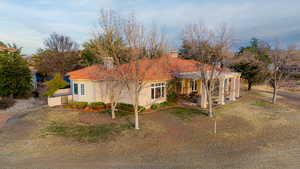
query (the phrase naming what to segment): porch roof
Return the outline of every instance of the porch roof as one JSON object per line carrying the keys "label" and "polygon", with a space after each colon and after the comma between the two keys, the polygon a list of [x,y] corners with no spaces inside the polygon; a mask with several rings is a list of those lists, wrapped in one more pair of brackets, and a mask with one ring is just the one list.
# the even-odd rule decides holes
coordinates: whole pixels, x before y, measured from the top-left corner
{"label": "porch roof", "polygon": [[[175,75],[176,78],[182,79],[186,79],[201,80],[203,79],[202,74],[204,73],[200,72],[186,72],[184,73],[180,73]],[[227,78],[231,78],[236,77],[241,75],[240,73],[234,72],[217,72],[214,76],[214,78],[222,79]],[[206,77],[210,77],[211,76],[211,72],[206,72],[205,75]]]}

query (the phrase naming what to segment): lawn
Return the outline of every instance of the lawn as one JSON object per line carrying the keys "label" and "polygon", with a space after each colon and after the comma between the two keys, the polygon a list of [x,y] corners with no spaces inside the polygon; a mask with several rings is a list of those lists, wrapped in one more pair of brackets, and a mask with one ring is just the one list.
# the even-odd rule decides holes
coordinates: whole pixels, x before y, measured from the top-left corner
{"label": "lawn", "polygon": [[182,120],[188,121],[193,119],[193,117],[203,115],[207,113],[207,110],[195,109],[196,108],[183,107],[177,106],[179,107],[166,108],[168,109],[161,110],[165,113],[170,113],[178,118]]}
{"label": "lawn", "polygon": [[167,107],[156,110],[151,113],[140,114],[140,130],[133,129],[134,116],[131,114],[118,116],[116,120],[111,120],[109,113],[84,112],[55,108],[42,110],[23,117],[10,127],[2,130],[0,134],[0,161],[1,167],[10,168],[42,168],[46,166],[52,168],[153,168],[242,168],[250,169],[257,168],[299,168],[295,162],[299,161],[300,139],[300,116],[299,109],[294,109],[289,106],[288,99],[284,104],[272,105],[270,96],[255,89],[251,92],[242,91],[242,98],[235,102],[223,106],[219,106],[214,109],[217,115],[217,134],[213,134],[214,120],[205,115],[205,111],[183,106]]}
{"label": "lawn", "polygon": [[84,142],[96,142],[100,140],[105,141],[109,140],[110,139],[115,135],[119,134],[123,131],[126,130],[131,129],[134,127],[132,123],[128,122],[129,123],[119,124],[114,123],[99,125],[68,125],[64,123],[55,122],[51,122],[46,128],[44,131],[43,135],[45,136],[49,135],[62,136],[76,139],[77,141]]}

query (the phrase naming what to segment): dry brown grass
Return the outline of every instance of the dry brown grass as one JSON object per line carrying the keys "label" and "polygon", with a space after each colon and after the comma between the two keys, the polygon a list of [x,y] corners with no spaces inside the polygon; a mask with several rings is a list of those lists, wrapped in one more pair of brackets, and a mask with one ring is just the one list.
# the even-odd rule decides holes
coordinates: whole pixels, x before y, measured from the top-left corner
{"label": "dry brown grass", "polygon": [[[280,141],[283,147],[290,144],[286,141],[299,137],[288,130],[295,128],[294,133],[297,133],[299,125],[290,125],[290,121],[285,117],[290,116],[294,119],[293,110],[286,105],[280,104],[276,105],[270,104],[270,96],[261,94],[256,88],[252,92],[242,91],[242,98],[235,102],[216,108],[217,116],[217,135],[213,134],[214,120],[206,116],[189,116],[189,121],[183,120],[170,112],[163,110],[140,116],[141,130],[130,129],[113,136],[114,138],[108,141],[100,141],[96,143],[84,143],[61,136],[41,136],[40,131],[47,126],[48,122],[56,121],[74,125],[82,124],[79,118],[81,112],[59,109],[46,109],[40,112],[28,115],[22,119],[24,123],[17,123],[14,128],[4,131],[0,135],[0,143],[1,149],[0,156],[8,155],[13,156],[15,165],[24,166],[22,162],[27,161],[35,164],[39,164],[39,159],[49,159],[41,164],[54,168],[58,160],[84,168],[99,168],[99,161],[103,164],[111,164],[122,163],[134,165],[135,164],[155,164],[159,163],[170,164],[182,164],[192,164],[197,161],[203,168],[217,168],[207,164],[216,163],[209,160],[212,157],[218,161],[220,165],[225,164],[231,168],[236,168],[232,161],[241,161],[251,169],[252,160],[243,159],[239,157],[251,155],[259,160],[260,154],[255,154],[261,151],[277,151],[276,143]],[[5,159],[0,159],[1,163],[6,162]],[[88,161],[90,166],[83,166]],[[132,117],[130,115],[129,120],[133,121]],[[92,117],[97,116],[91,113]],[[86,111],[84,115],[89,115]],[[117,120],[126,120],[126,118]]]}

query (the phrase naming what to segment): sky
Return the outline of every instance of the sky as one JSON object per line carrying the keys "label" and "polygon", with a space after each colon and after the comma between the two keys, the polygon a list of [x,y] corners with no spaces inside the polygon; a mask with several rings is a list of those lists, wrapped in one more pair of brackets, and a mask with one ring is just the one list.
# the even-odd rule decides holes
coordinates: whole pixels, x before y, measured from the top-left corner
{"label": "sky", "polygon": [[90,39],[97,25],[99,14],[101,9],[112,9],[125,16],[134,13],[139,21],[145,24],[146,27],[154,24],[162,29],[167,35],[174,48],[177,47],[182,29],[185,25],[190,23],[201,22],[213,27],[222,24],[228,24],[232,29],[238,46],[247,43],[253,36],[268,41],[272,41],[277,39],[287,44],[289,43],[300,42],[300,0],[250,0],[182,0],[0,0],[0,40],[9,43],[15,43],[23,48],[23,52],[28,55],[36,52],[38,48],[43,48],[43,41],[48,37],[50,33],[55,32],[70,36],[76,41],[81,44]]}

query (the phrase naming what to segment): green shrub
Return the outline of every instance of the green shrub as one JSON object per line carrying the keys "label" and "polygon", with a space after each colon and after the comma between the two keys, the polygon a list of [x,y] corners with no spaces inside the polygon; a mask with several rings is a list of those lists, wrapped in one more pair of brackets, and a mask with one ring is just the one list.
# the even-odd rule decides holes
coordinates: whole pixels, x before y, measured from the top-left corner
{"label": "green shrub", "polygon": [[88,102],[75,102],[73,103],[74,107],[75,108],[80,109],[84,109],[89,105]]}
{"label": "green shrub", "polygon": [[176,80],[172,80],[168,82],[167,87],[167,100],[169,103],[173,103],[177,101],[176,85]]}
{"label": "green shrub", "polygon": [[90,105],[100,105],[105,106],[105,103],[103,102],[92,102],[94,103],[90,103]]}
{"label": "green shrub", "polygon": [[[117,108],[117,109],[130,112],[134,112],[134,105],[130,104],[122,103],[118,103]],[[141,112],[146,110],[146,108],[142,106],[138,106],[138,110],[141,111]]]}
{"label": "green shrub", "polygon": [[15,100],[8,98],[2,98],[4,99],[0,99],[0,109],[6,109],[13,106],[15,104]]}
{"label": "green shrub", "polygon": [[168,106],[170,103],[166,101],[167,102],[163,102],[158,104],[153,104],[151,107],[152,110],[156,110],[160,108]]}
{"label": "green shrub", "polygon": [[171,92],[167,94],[167,101],[171,103],[173,103],[177,101],[177,94],[175,92]]}
{"label": "green shrub", "polygon": [[171,105],[170,104],[170,103],[166,101],[167,102],[164,102],[160,103],[160,106],[163,107]]}
{"label": "green shrub", "polygon": [[159,108],[159,104],[153,104],[151,107],[152,110],[157,110]]}
{"label": "green shrub", "polygon": [[47,92],[43,95],[48,96],[53,96],[57,90],[58,90],[67,86],[68,86],[68,83],[67,82],[63,80],[63,78],[60,74],[56,74],[53,79],[45,83],[47,87]]}
{"label": "green shrub", "polygon": [[93,103],[92,104],[91,102],[90,107],[95,110],[100,110],[98,111],[102,110],[105,110],[106,108],[106,107],[105,103],[101,102],[95,102]]}
{"label": "green shrub", "polygon": [[[117,117],[122,117],[127,116],[133,114],[133,112],[126,111],[122,110],[116,110],[115,113]],[[111,115],[111,109],[108,109],[104,110],[98,113],[104,114],[107,114]]]}

